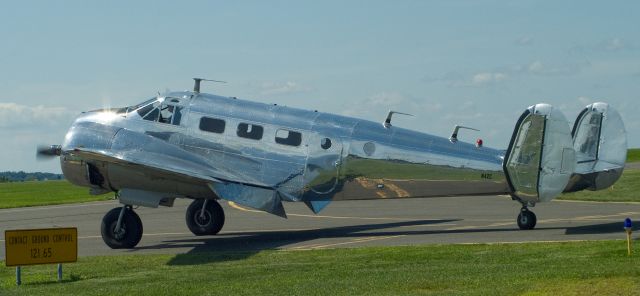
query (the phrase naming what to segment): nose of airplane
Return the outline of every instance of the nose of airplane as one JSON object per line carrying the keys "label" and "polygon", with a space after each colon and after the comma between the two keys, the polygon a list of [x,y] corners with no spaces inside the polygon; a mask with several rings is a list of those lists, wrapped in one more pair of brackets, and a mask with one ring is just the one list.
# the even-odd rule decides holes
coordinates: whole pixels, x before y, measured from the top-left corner
{"label": "nose of airplane", "polygon": [[109,149],[111,145],[111,141],[113,137],[121,128],[113,125],[112,122],[119,116],[115,113],[102,111],[85,112],[78,116],[68,131],[61,147],[62,153],[78,148],[103,149]]}
{"label": "nose of airplane", "polygon": [[60,148],[60,159],[62,172],[67,180],[76,185],[83,186],[91,186],[97,184],[93,184],[92,172],[94,173],[98,170],[95,166],[74,155],[73,150],[78,148],[82,148],[98,150],[107,150],[111,148],[113,138],[122,129],[111,124],[114,118],[114,113],[102,111],[92,111],[83,113],[78,116],[68,131]]}

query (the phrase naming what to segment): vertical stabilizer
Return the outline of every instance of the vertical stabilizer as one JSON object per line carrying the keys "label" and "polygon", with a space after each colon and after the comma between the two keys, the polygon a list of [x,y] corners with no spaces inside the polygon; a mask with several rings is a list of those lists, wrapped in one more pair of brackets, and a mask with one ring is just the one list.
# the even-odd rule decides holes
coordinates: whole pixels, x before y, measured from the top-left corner
{"label": "vertical stabilizer", "polygon": [[619,113],[606,103],[599,102],[588,105],[577,117],[572,132],[574,148],[576,152],[577,165],[569,183],[565,189],[565,193],[582,190],[599,190],[607,188],[615,183],[621,175],[625,166],[627,151],[627,144],[626,133],[622,119]]}
{"label": "vertical stabilizer", "polygon": [[517,124],[504,160],[503,166],[514,196],[524,202],[533,203],[550,200],[560,194],[566,186],[574,170],[576,161],[569,126],[564,115],[552,106],[547,104],[538,104],[528,108],[521,116]]}

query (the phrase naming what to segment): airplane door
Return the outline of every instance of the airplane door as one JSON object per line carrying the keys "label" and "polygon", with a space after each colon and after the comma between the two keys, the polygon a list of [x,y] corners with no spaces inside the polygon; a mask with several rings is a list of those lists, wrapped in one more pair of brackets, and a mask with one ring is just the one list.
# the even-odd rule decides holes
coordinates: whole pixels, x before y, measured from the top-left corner
{"label": "airplane door", "polygon": [[343,146],[341,140],[337,137],[319,134],[314,132],[309,137],[307,142],[308,154],[304,175],[305,187],[317,194],[328,194],[334,191],[338,182],[340,169],[342,162],[342,156]]}

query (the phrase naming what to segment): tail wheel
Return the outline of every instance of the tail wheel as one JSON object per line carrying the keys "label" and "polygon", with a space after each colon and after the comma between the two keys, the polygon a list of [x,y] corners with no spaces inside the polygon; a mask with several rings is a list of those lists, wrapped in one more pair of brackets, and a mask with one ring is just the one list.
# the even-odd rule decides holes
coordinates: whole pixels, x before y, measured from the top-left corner
{"label": "tail wheel", "polygon": [[525,209],[520,212],[517,219],[517,223],[520,229],[525,230],[529,230],[534,228],[537,222],[537,219],[535,214],[534,213],[530,211]]}
{"label": "tail wheel", "polygon": [[216,200],[206,200],[206,205],[204,199],[199,199],[192,202],[187,209],[186,214],[186,222],[189,229],[192,233],[198,236],[207,235],[216,235],[222,228],[225,221],[225,217],[223,209]]}
{"label": "tail wheel", "polygon": [[143,231],[142,223],[138,215],[129,207],[124,207],[124,211],[121,222],[120,229],[116,229],[119,216],[123,208],[115,208],[106,213],[102,220],[101,227],[101,234],[104,242],[112,249],[129,248],[135,247],[140,241],[142,237]]}

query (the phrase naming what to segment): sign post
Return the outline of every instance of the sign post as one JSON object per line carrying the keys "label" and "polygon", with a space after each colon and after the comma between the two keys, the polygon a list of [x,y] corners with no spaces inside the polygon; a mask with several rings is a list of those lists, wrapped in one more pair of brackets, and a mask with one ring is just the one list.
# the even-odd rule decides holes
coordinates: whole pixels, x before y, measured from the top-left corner
{"label": "sign post", "polygon": [[626,218],[624,222],[624,228],[626,232],[627,236],[627,242],[628,256],[631,256],[631,242],[632,226],[632,222],[630,218]]}
{"label": "sign post", "polygon": [[16,283],[18,286],[21,285],[21,268],[20,266],[16,266]]}
{"label": "sign post", "polygon": [[77,228],[52,228],[48,229],[5,230],[5,246],[6,266],[16,266],[16,284],[21,285],[21,266],[29,265],[48,264],[58,263],[58,282],[62,281],[62,263],[77,262]]}

